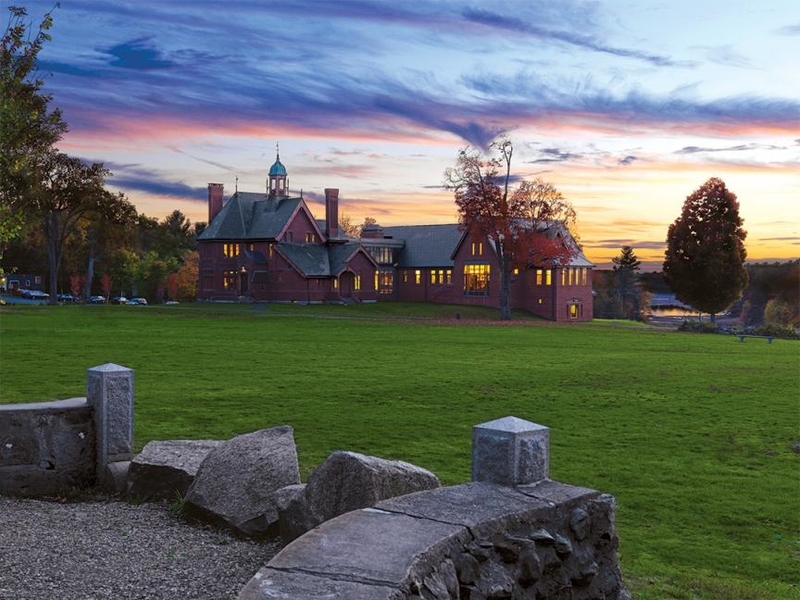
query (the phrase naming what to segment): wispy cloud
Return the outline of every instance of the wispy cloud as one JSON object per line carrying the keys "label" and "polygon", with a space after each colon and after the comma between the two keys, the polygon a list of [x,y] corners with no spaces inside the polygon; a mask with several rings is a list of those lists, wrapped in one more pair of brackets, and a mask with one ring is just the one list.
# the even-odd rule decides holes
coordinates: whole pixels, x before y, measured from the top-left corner
{"label": "wispy cloud", "polygon": [[109,187],[121,189],[126,192],[135,191],[145,192],[149,194],[179,198],[200,202],[206,202],[207,188],[192,187],[182,182],[171,180],[158,171],[136,164],[123,164],[111,162],[105,162],[105,167],[112,171],[113,175],[107,179]]}
{"label": "wispy cloud", "polygon": [[778,28],[777,32],[782,35],[796,36],[800,35],[800,22],[795,24],[788,25]]}

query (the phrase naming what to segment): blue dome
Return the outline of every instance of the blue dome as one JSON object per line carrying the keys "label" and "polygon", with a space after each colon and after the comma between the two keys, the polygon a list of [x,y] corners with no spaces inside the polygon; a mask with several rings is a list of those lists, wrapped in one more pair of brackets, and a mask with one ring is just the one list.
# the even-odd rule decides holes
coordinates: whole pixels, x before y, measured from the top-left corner
{"label": "blue dome", "polygon": [[278,158],[271,167],[269,171],[269,176],[276,176],[281,175],[286,176],[287,172],[285,167]]}

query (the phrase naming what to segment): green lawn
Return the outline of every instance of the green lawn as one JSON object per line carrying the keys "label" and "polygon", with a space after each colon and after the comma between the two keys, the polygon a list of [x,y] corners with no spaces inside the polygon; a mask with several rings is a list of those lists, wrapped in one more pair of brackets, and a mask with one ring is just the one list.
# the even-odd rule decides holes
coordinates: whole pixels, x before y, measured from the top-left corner
{"label": "green lawn", "polygon": [[293,425],[304,474],[337,448],[408,461],[433,470],[447,485],[469,480],[472,425],[511,414],[551,427],[551,478],[611,493],[617,497],[623,571],[636,599],[800,599],[800,456],[792,449],[800,440],[800,341],[749,339],[742,344],[736,337],[682,333],[618,322],[558,326],[531,319],[510,326],[494,322],[495,310],[389,303],[363,306],[311,306],[180,305],[169,307],[99,306],[0,308],[0,402],[38,401],[84,395],[86,368],[111,361],[135,369],[137,448],[153,439],[220,438],[281,424]]}

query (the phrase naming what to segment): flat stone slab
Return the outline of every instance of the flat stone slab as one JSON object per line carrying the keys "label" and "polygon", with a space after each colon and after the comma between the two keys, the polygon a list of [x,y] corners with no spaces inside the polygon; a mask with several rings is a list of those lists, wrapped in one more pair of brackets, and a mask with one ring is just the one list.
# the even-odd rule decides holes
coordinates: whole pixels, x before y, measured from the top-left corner
{"label": "flat stone slab", "polygon": [[237,600],[272,600],[276,598],[314,600],[403,600],[406,596],[384,585],[363,583],[322,577],[308,573],[280,571],[269,567],[264,567],[252,578],[237,596]]}
{"label": "flat stone slab", "polygon": [[511,488],[490,483],[475,482],[455,486],[451,486],[390,499],[376,504],[375,509],[406,514],[412,516],[467,527],[474,527],[481,523],[498,519],[512,513],[527,513],[531,511],[548,509],[554,506],[551,502],[523,494]]}
{"label": "flat stone slab", "polygon": [[88,407],[88,403],[86,397],[77,397],[73,398],[33,403],[0,404],[0,412],[12,412],[36,410],[41,411],[49,410],[60,411],[64,409],[81,408]]}
{"label": "flat stone slab", "polygon": [[407,515],[372,509],[362,509],[347,513],[326,522],[292,542],[266,565],[275,569],[303,571],[339,579],[399,586],[415,573],[415,568],[421,556],[426,555],[437,565],[448,551],[467,542],[471,537],[465,527],[416,518]]}
{"label": "flat stone slab", "polygon": [[546,500],[558,504],[564,504],[576,500],[581,500],[592,497],[596,497],[600,495],[596,490],[562,483],[550,480],[543,480],[529,485],[517,486],[515,489],[519,492],[529,496]]}

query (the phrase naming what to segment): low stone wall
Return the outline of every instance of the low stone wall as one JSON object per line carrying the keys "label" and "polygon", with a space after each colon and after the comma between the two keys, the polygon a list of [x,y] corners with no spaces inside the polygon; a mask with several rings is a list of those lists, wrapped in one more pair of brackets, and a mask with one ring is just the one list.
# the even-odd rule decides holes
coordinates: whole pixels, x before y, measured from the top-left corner
{"label": "low stone wall", "polygon": [[351,600],[450,599],[548,599],[567,598],[575,600],[628,598],[617,563],[613,499],[595,491],[544,480],[532,485],[513,488],[485,483],[470,483],[396,498],[366,509],[348,513],[325,523],[292,542],[255,575],[239,595],[239,600],[265,600],[275,598],[347,598]]}
{"label": "low stone wall", "polygon": [[618,566],[613,497],[592,490],[547,480],[549,443],[548,428],[510,417],[476,426],[473,431],[473,483],[405,495],[336,517],[290,543],[250,580],[240,593],[239,600],[266,600],[274,598],[345,598],[349,600],[510,599],[630,600]]}
{"label": "low stone wall", "polygon": [[77,488],[90,487],[98,483],[108,488],[119,490],[127,473],[127,465],[133,456],[133,371],[113,364],[106,364],[87,370],[87,397],[39,403],[0,405],[0,494],[33,497],[51,496]]}
{"label": "low stone wall", "polygon": [[43,403],[0,405],[0,494],[28,496],[48,496],[70,488],[92,485],[95,478],[95,437],[92,407],[87,402],[85,397]]}

